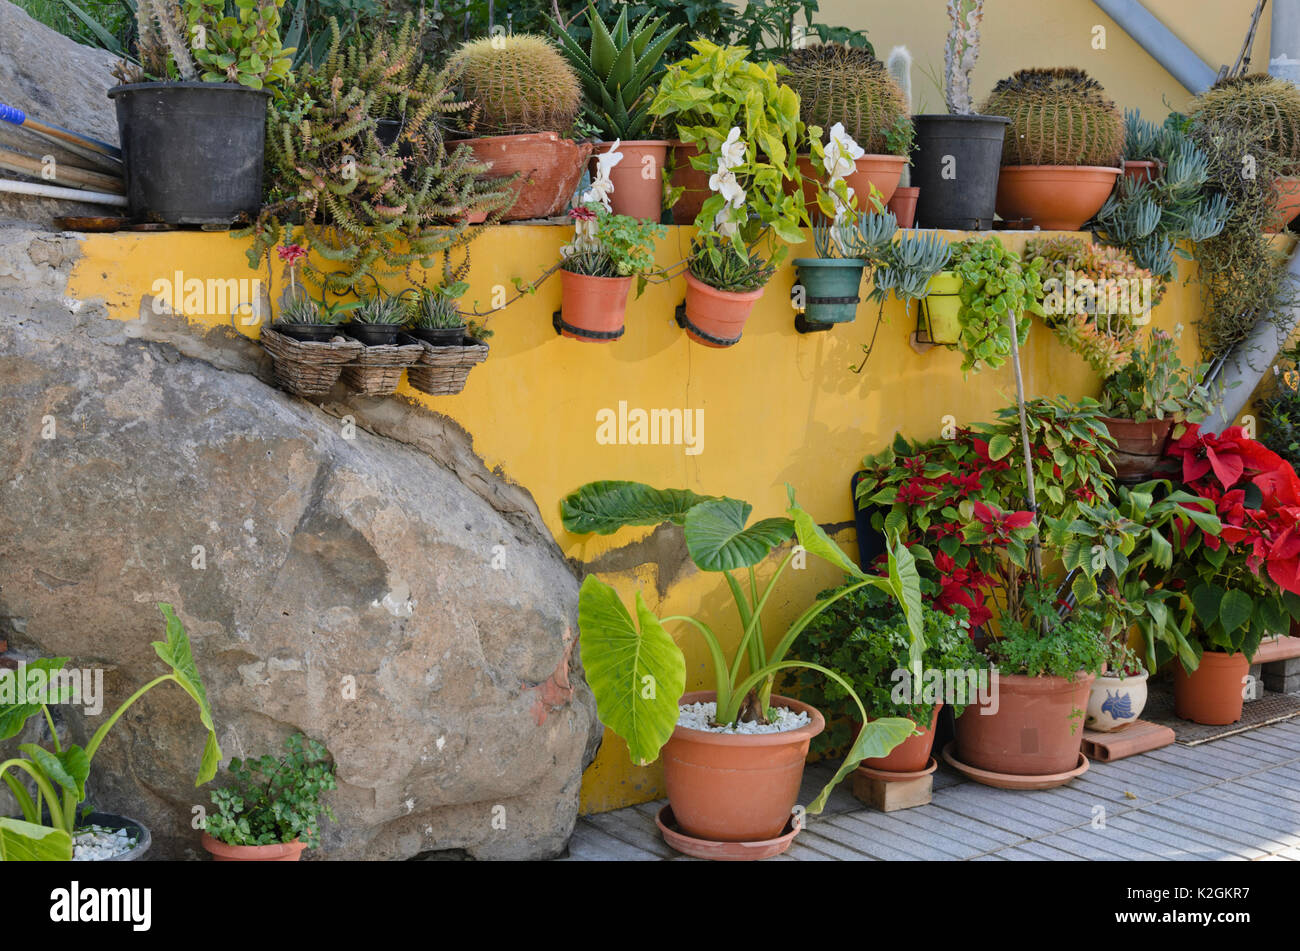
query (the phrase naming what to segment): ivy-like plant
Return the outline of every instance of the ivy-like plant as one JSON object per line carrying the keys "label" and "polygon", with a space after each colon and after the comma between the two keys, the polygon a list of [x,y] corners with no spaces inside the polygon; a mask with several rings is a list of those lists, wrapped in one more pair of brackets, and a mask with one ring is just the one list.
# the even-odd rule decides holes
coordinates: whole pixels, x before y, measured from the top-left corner
{"label": "ivy-like plant", "polygon": [[[747,524],[752,507],[741,500],[700,495],[686,490],[659,490],[636,482],[604,481],[586,484],[562,501],[562,524],[569,532],[610,534],[624,527],[672,523],[682,527],[688,553],[698,569],[723,573],[735,601],[741,631],[734,655],[728,660],[711,625],[684,614],[660,619],[637,591],[634,620],[614,588],[591,575],[584,580],[579,597],[580,655],[596,700],[601,721],[626,741],[633,761],[641,766],[654,761],[676,727],[686,675],[684,655],[663,626],[671,621],[687,624],[704,638],[713,662],[716,692],[716,723],[766,722],[774,678],[785,669],[811,669],[839,684],[853,698],[861,721],[868,719],[864,705],[841,674],[815,663],[786,659],[794,643],[813,620],[842,597],[871,587],[886,592],[901,604],[907,626],[909,667],[920,676],[923,641],[919,580],[911,553],[901,545],[890,546],[887,576],[865,574],[797,503],[790,488],[787,516]],[[762,587],[755,568],[794,536],[805,551],[849,575],[849,584],[804,609],[770,651],[763,634],[762,617],[779,579],[796,555],[792,548]],[[835,786],[864,758],[885,755],[914,731],[911,720],[885,717],[866,725],[831,781],[808,808],[809,814],[819,814]]]}
{"label": "ivy-like plant", "polygon": [[1038,257],[1023,263],[1019,255],[1005,248],[996,237],[970,238],[953,246],[951,267],[962,279],[959,318],[961,329],[959,348],[963,355],[962,372],[999,367],[1012,355],[1012,345],[1007,315],[1015,315],[1019,346],[1025,343],[1032,323],[1027,314],[1043,316],[1042,273],[1044,261]]}

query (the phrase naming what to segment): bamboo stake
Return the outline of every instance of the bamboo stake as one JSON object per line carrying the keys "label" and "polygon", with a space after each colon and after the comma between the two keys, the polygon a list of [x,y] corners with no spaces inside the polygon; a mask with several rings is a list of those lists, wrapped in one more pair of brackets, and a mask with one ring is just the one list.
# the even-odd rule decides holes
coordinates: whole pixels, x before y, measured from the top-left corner
{"label": "bamboo stake", "polygon": [[71,187],[84,186],[100,192],[125,193],[125,184],[121,178],[100,173],[60,163],[56,163],[50,166],[32,157],[0,147],[0,167],[10,171],[26,174],[59,184],[65,184]]}
{"label": "bamboo stake", "polygon": [[[1018,341],[1018,314],[1009,311],[1007,317],[1010,326],[1012,357],[1024,461],[1029,508],[1033,516],[1035,532],[1031,546],[1031,569],[1036,588],[1041,585],[1042,573],[1042,560],[1039,539],[1040,528],[1036,500],[1035,482],[1029,441],[1023,380]],[[1043,618],[1044,632],[1046,634],[1046,619]]]}
{"label": "bamboo stake", "polygon": [[96,138],[71,131],[62,127],[39,121],[27,115],[23,110],[0,103],[0,119],[36,132],[58,141],[71,143],[120,161],[123,156],[119,148]]}

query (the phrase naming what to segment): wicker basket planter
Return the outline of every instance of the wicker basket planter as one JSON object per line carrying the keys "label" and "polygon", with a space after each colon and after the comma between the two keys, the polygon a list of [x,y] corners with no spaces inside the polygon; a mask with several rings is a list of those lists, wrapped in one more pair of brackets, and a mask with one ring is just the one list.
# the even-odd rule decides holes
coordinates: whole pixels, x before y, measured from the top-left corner
{"label": "wicker basket planter", "polygon": [[314,397],[326,395],[338,380],[344,366],[354,361],[364,348],[361,343],[340,337],[328,342],[311,342],[295,340],[269,327],[264,327],[261,332],[261,344],[272,356],[274,380],[277,386],[297,396]]}
{"label": "wicker basket planter", "polygon": [[470,371],[474,366],[488,358],[488,345],[470,337],[465,337],[462,346],[434,346],[425,342],[420,342],[424,351],[419,364],[410,368],[408,372],[408,381],[414,389],[433,395],[450,395],[460,393],[463,389]]}
{"label": "wicker basket planter", "polygon": [[373,396],[384,396],[393,394],[398,387],[404,369],[417,365],[422,358],[423,346],[418,340],[403,335],[398,337],[398,344],[365,346],[355,360],[343,368],[342,379],[350,387],[362,395]]}

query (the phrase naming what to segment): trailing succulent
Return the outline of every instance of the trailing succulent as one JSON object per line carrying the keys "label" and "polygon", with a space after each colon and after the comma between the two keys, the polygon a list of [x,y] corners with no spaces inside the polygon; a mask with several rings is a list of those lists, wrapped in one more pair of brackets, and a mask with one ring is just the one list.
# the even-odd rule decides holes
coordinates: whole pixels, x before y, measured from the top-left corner
{"label": "trailing succulent", "polygon": [[594,6],[589,1],[586,13],[586,23],[591,32],[589,48],[584,50],[575,38],[554,20],[547,19],[556,31],[565,54],[578,76],[584,92],[583,111],[603,139],[629,141],[643,138],[652,120],[648,106],[655,93],[655,80],[662,71],[659,61],[684,24],[676,24],[659,35],[658,30],[665,17],[646,15],[629,28],[627,6],[623,6],[612,30],[606,28]]}
{"label": "trailing succulent", "polygon": [[905,94],[883,63],[875,58],[869,50],[831,45],[816,45],[793,50],[782,61],[789,71],[783,81],[800,95],[800,117],[806,125],[828,130],[837,122],[843,123],[846,131],[868,154],[907,154],[896,150],[910,143],[911,124]]}
{"label": "trailing succulent", "polygon": [[473,107],[460,115],[462,130],[473,135],[488,136],[536,133],[550,131],[565,134],[571,130],[582,104],[583,88],[574,69],[548,38],[530,34],[481,38],[465,43],[450,58],[447,67],[458,78],[464,97]]}
{"label": "trailing succulent", "polygon": [[1186,242],[1197,244],[1219,235],[1232,208],[1226,195],[1214,189],[1209,180],[1209,156],[1185,131],[1186,119],[1173,112],[1162,126],[1154,126],[1135,111],[1126,111],[1125,155],[1126,159],[1155,161],[1160,172],[1149,179],[1122,178],[1095,218],[1096,231],[1104,243],[1126,249],[1140,266],[1147,269],[1160,281],[1157,299],[1177,272],[1177,259],[1190,260],[1191,254],[1179,244]]}
{"label": "trailing succulent", "polygon": [[1295,174],[1300,171],[1300,89],[1291,81],[1266,74],[1248,74],[1221,80],[1195,100],[1188,116],[1192,122],[1211,126],[1218,124],[1250,127],[1262,130],[1266,136],[1259,144],[1284,160],[1283,174]]}
{"label": "trailing succulent", "polygon": [[[419,65],[418,27],[409,17],[394,36],[379,34],[371,41],[342,50],[336,25],[329,54],[320,66],[302,68],[282,104],[273,105],[268,118],[265,202],[257,220],[233,235],[255,238],[247,256],[255,268],[285,232],[287,222],[301,221],[305,242],[325,266],[304,265],[307,279],[329,293],[359,289],[364,279],[400,273],[412,265],[431,266],[436,255],[473,239],[462,218],[469,209],[497,213],[511,201],[511,193],[479,177],[486,169],[466,146],[452,149],[443,141],[451,119],[469,108],[454,98],[455,74]],[[388,145],[378,137],[378,120],[387,115],[401,115],[401,133]]]}
{"label": "trailing succulent", "polygon": [[997,83],[980,110],[985,114],[1010,117],[1011,123],[1004,140],[1002,165],[1116,166],[1121,163],[1125,137],[1123,116],[1098,82],[1077,68],[1035,68],[1020,70]]}
{"label": "trailing succulent", "polygon": [[962,278],[959,318],[961,327],[959,348],[963,355],[962,372],[987,366],[993,369],[1000,367],[1012,354],[1012,345],[1008,315],[1016,315],[1017,345],[1026,342],[1031,322],[1025,312],[1043,316],[1042,272],[1045,262],[1039,257],[1023,261],[1019,255],[1005,248],[997,238],[984,239],[971,238],[952,246],[951,268]]}

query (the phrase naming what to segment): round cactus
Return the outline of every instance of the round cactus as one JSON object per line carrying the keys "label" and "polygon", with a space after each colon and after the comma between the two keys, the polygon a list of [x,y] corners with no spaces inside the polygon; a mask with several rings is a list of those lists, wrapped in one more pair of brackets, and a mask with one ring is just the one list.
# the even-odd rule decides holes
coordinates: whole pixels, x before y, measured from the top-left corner
{"label": "round cactus", "polygon": [[783,61],[791,73],[782,79],[800,95],[801,120],[806,124],[820,126],[824,131],[841,121],[846,130],[867,153],[884,154],[891,152],[886,136],[908,117],[907,101],[903,92],[884,64],[864,49],[827,44],[792,50]]}
{"label": "round cactus", "polygon": [[1268,134],[1267,148],[1295,166],[1300,167],[1300,88],[1288,80],[1264,74],[1251,74],[1222,80],[1195,100],[1189,115],[1192,120],[1210,125],[1233,124],[1263,130]]}
{"label": "round cactus", "polygon": [[480,39],[465,43],[454,53],[447,66],[461,82],[464,98],[475,106],[464,120],[465,131],[480,135],[507,135],[550,131],[564,133],[570,130],[582,103],[582,89],[577,75],[561,53],[546,38],[529,33]]}
{"label": "round cactus", "polygon": [[1002,163],[1006,165],[1114,166],[1121,164],[1125,138],[1125,125],[1122,113],[1106,95],[1100,84],[1077,68],[1022,69],[1008,78],[999,81],[980,110],[982,114],[1008,117],[1012,120],[1004,141]]}

